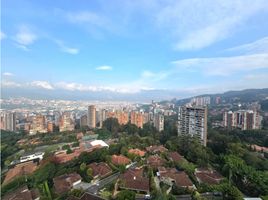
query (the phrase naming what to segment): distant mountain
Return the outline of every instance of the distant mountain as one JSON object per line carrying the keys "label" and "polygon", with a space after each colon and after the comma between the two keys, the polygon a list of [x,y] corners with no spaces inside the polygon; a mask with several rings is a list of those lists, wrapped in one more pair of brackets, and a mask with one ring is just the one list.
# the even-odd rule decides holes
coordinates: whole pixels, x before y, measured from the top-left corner
{"label": "distant mountain", "polygon": [[[33,99],[47,99],[76,100],[86,100],[109,101],[120,101],[139,102],[144,103],[153,101],[160,101],[167,100],[178,105],[182,105],[190,101],[191,98],[198,93],[193,93],[192,91],[160,90],[142,90],[138,92],[134,93],[124,93],[108,91],[81,91],[59,90],[51,90],[27,88],[1,88],[2,96],[1,98],[18,98],[23,97]],[[230,91],[220,94],[204,94],[198,96],[209,96],[213,99],[218,96],[227,102],[239,101],[242,102],[250,102],[265,99],[268,95],[268,88],[263,89],[249,89],[238,91]],[[179,99],[181,100],[175,100],[175,98]]]}
{"label": "distant mountain", "polygon": [[[220,97],[222,101],[223,100],[228,103],[235,102],[240,102],[242,103],[247,102],[262,101],[268,98],[268,88],[263,88],[265,89],[248,89],[237,91],[228,91],[223,93],[211,94],[206,94],[195,96],[196,97],[200,97],[209,96],[212,98],[212,102],[216,97]],[[182,105],[186,103],[190,102],[191,98],[194,98],[192,97],[190,98],[182,99],[177,101],[176,104],[178,105]]]}

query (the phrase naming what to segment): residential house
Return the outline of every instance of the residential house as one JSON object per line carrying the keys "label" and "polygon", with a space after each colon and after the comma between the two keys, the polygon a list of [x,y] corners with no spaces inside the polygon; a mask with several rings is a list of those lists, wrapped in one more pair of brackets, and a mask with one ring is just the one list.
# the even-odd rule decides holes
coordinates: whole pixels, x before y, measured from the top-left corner
{"label": "residential house", "polygon": [[4,180],[3,184],[9,183],[10,182],[15,178],[19,177],[20,176],[29,175],[33,173],[38,167],[38,163],[33,161],[30,161],[26,162],[20,163],[14,166],[13,168],[9,169]]}
{"label": "residential house", "polygon": [[134,169],[128,169],[125,173],[120,175],[119,180],[119,188],[122,189],[132,190],[138,192],[145,193],[149,193],[149,178],[144,176],[143,172],[143,168],[136,168]]}
{"label": "residential house", "polygon": [[182,156],[177,152],[169,152],[167,156],[169,160],[170,160],[174,162],[179,162],[183,160],[184,159],[183,156]]}
{"label": "residential house", "polygon": [[146,150],[147,152],[155,154],[156,153],[161,153],[166,152],[169,150],[167,149],[162,145],[157,145],[159,146],[155,145],[153,146],[146,147]]}
{"label": "residential house", "polygon": [[202,168],[197,168],[195,171],[195,175],[197,179],[197,180],[199,183],[214,184],[219,184],[221,180],[223,180],[224,177],[217,172],[217,171],[205,168],[204,169]]}
{"label": "residential house", "polygon": [[55,186],[55,192],[58,194],[62,194],[67,192],[73,188],[73,186],[74,186],[80,183],[82,179],[80,175],[76,173],[70,173],[72,174],[67,174],[63,175],[53,178],[54,188]]}
{"label": "residential house", "polygon": [[109,165],[103,162],[97,163],[95,162],[90,164],[87,166],[91,168],[93,172],[92,175],[94,179],[98,178],[102,178],[112,173],[112,169],[109,166]]}
{"label": "residential house", "polygon": [[115,165],[126,165],[130,163],[132,161],[126,157],[122,155],[112,155],[112,157],[111,162]]}
{"label": "residential house", "polygon": [[36,189],[31,189],[30,191],[26,185],[21,187],[20,187],[14,191],[8,193],[2,197],[2,200],[39,200],[40,198],[40,194],[38,190]]}
{"label": "residential house", "polygon": [[195,187],[194,185],[188,176],[184,171],[178,171],[177,169],[173,168],[166,168],[162,167],[158,169],[158,175],[161,181],[162,181],[166,184],[171,186],[175,184],[179,187],[181,187],[191,189],[195,189]]}
{"label": "residential house", "polygon": [[128,153],[136,155],[142,157],[145,155],[145,152],[141,150],[136,148],[137,149],[130,149],[129,148]]}
{"label": "residential house", "polygon": [[147,164],[152,167],[156,169],[159,167],[163,166],[165,164],[165,160],[158,155],[152,155],[148,157],[147,160]]}

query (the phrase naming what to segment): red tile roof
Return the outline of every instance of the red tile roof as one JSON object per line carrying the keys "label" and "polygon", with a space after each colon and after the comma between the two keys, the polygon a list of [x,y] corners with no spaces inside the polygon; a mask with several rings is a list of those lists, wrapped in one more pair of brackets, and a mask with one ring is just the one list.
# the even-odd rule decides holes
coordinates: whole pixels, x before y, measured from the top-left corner
{"label": "red tile roof", "polygon": [[40,197],[39,191],[35,189],[31,190],[29,190],[27,186],[23,186],[19,188],[14,191],[11,192],[2,197],[2,200],[33,200],[39,197]]}
{"label": "red tile roof", "polygon": [[153,168],[157,168],[164,165],[165,164],[165,160],[159,156],[157,155],[151,155],[153,156],[149,156],[147,160],[147,164],[153,167]]}
{"label": "red tile roof", "polygon": [[164,172],[163,168],[162,171],[160,173],[160,177],[169,178],[174,180],[177,186],[182,187],[188,187],[190,188],[194,186],[192,182],[189,178],[187,174],[183,171],[178,171],[174,168],[167,168]]}
{"label": "red tile roof", "polygon": [[183,159],[183,155],[182,157],[178,152],[169,152],[168,154],[168,158],[174,162],[178,162],[182,160]]}
{"label": "red tile roof", "polygon": [[147,152],[156,153],[160,152],[161,153],[168,151],[168,149],[167,149],[162,145],[157,145],[159,146],[155,145],[153,146],[146,147],[146,150]]}
{"label": "red tile roof", "polygon": [[136,148],[137,149],[131,149],[128,151],[129,153],[137,155],[143,157],[145,154],[145,152],[141,150]]}
{"label": "red tile roof", "polygon": [[15,178],[20,177],[18,176],[28,175],[34,172],[37,168],[37,163],[32,162],[34,161],[28,161],[30,162],[26,162],[18,164],[13,168],[9,169],[7,173],[4,181],[3,184],[5,184],[11,181]]}
{"label": "red tile roof", "polygon": [[112,155],[112,160],[111,160],[113,164],[118,165],[125,165],[130,163],[132,161],[126,157],[122,155]]}
{"label": "red tile roof", "polygon": [[127,170],[124,174],[121,174],[119,178],[121,182],[121,183],[119,186],[120,188],[125,189],[138,191],[149,192],[149,178],[143,176],[143,169],[141,168],[137,168],[135,169],[131,169]]}
{"label": "red tile roof", "polygon": [[99,163],[92,163],[87,166],[90,167],[93,171],[93,177],[100,176],[98,177],[103,177],[111,173],[112,173],[112,169],[107,164],[103,162]]}
{"label": "red tile roof", "polygon": [[218,184],[223,178],[224,177],[217,172],[218,171],[207,169],[196,169],[196,170],[195,174],[198,181],[198,182],[202,183],[213,184]]}
{"label": "red tile roof", "polygon": [[80,181],[82,179],[80,175],[76,173],[71,173],[73,174],[67,174],[56,177],[53,180],[54,185],[56,193],[61,194],[67,192],[72,188],[74,183]]}

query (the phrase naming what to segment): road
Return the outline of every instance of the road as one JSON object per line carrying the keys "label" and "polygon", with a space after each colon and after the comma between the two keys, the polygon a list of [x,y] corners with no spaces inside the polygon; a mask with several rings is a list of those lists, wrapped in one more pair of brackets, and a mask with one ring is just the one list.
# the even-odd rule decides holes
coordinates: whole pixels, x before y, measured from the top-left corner
{"label": "road", "polygon": [[110,183],[118,178],[120,174],[120,172],[118,172],[101,180],[96,182],[96,183],[88,188],[87,189],[86,191],[93,194],[97,194],[99,190],[105,186],[106,185]]}

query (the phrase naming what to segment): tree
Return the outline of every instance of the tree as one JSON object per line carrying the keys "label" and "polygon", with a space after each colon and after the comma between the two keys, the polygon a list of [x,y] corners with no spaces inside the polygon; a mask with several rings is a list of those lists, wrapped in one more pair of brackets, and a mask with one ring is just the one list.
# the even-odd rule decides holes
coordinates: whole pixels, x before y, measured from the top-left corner
{"label": "tree", "polygon": [[234,155],[228,155],[224,157],[225,164],[224,167],[225,172],[226,170],[228,171],[228,175],[229,183],[231,183],[233,176],[237,176],[239,173],[239,171],[243,169],[244,165],[244,161],[238,157]]}
{"label": "tree", "polygon": [[56,171],[56,169],[55,164],[48,162],[50,163],[48,163],[41,167],[36,171],[35,170],[34,177],[34,178],[36,185],[41,184],[48,180],[51,180],[53,178]]}
{"label": "tree", "polygon": [[74,152],[69,148],[68,148],[66,152],[66,154],[70,154]]}
{"label": "tree", "polygon": [[63,145],[62,148],[62,150],[67,150],[71,147],[68,145]]}
{"label": "tree", "polygon": [[106,119],[103,123],[103,127],[107,129],[109,131],[113,133],[119,132],[118,131],[120,126],[117,119],[115,118],[110,118]]}
{"label": "tree", "polygon": [[81,171],[85,171],[87,167],[86,163],[81,163],[80,168]]}
{"label": "tree", "polygon": [[116,200],[135,200],[135,192],[127,190],[122,190],[124,191],[119,192],[117,196],[116,195]]}
{"label": "tree", "polygon": [[92,178],[93,172],[92,168],[88,168],[87,170],[87,174],[90,178],[91,176]]}

